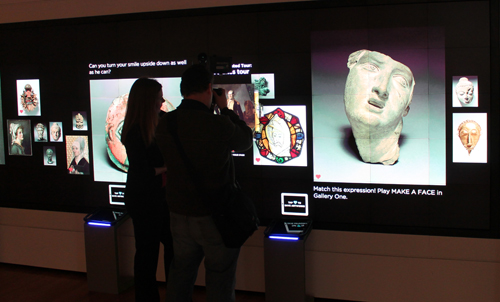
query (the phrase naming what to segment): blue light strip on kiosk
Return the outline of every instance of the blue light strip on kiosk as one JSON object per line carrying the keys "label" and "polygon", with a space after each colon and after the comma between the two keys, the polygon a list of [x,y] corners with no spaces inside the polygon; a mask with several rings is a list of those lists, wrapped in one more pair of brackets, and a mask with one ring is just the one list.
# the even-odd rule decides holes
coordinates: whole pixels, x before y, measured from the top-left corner
{"label": "blue light strip on kiosk", "polygon": [[282,240],[295,241],[299,240],[299,237],[294,237],[280,236],[270,235],[269,238],[271,239]]}
{"label": "blue light strip on kiosk", "polygon": [[88,225],[99,226],[110,227],[111,225],[111,223],[100,222],[96,222],[90,221],[89,220]]}

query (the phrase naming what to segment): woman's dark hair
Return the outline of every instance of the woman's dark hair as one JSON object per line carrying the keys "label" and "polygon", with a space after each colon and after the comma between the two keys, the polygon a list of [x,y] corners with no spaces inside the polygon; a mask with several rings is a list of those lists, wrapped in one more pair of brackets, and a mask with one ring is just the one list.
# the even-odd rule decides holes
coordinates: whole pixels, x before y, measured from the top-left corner
{"label": "woman's dark hair", "polygon": [[154,79],[144,78],[139,78],[134,83],[131,88],[128,98],[127,104],[127,108],[122,131],[121,140],[124,144],[127,134],[134,125],[138,125],[142,136],[146,145],[150,145],[154,138],[155,129],[158,122],[158,112],[157,101],[158,93],[162,90],[162,85]]}
{"label": "woman's dark hair", "polygon": [[190,67],[182,74],[182,78],[180,86],[181,95],[185,97],[193,93],[199,93],[203,92],[207,90],[209,85],[213,80],[213,74],[208,71],[204,64],[195,64]]}

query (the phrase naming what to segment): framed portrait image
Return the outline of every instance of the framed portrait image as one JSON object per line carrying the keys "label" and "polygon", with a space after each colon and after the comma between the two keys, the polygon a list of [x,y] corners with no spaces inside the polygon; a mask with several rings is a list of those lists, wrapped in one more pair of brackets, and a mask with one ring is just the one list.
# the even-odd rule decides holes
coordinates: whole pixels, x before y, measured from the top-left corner
{"label": "framed portrait image", "polygon": [[66,149],[67,169],[69,174],[76,175],[89,175],[90,173],[89,169],[90,165],[88,141],[88,136],[72,136],[66,135]]}
{"label": "framed portrait image", "polygon": [[7,120],[7,127],[9,130],[9,144],[8,148],[9,152],[9,155],[30,156],[32,155],[31,123],[31,120]]}

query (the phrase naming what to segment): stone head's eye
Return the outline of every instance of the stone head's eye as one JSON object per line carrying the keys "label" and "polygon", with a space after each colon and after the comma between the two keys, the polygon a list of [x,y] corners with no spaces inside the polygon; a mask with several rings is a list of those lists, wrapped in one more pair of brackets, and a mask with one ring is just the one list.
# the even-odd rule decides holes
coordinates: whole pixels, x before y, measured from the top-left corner
{"label": "stone head's eye", "polygon": [[366,70],[374,72],[379,71],[378,65],[377,67],[375,64],[370,63],[366,63],[362,65],[362,68]]}
{"label": "stone head's eye", "polygon": [[467,135],[468,133],[468,131],[466,130],[462,130],[461,133],[461,135]]}
{"label": "stone head's eye", "polygon": [[403,88],[405,88],[409,87],[409,84],[405,77],[399,75],[395,75],[394,78],[396,82],[400,84]]}
{"label": "stone head's eye", "polygon": [[477,135],[477,130],[473,129],[471,132],[472,135]]}

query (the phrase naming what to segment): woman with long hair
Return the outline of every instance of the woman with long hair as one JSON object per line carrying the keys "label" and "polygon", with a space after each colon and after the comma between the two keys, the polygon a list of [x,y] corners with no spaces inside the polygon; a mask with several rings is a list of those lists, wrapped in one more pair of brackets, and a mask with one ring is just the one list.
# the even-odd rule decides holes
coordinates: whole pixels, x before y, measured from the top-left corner
{"label": "woman with long hair", "polygon": [[169,267],[173,256],[172,239],[170,231],[170,219],[165,197],[165,176],[166,168],[161,154],[156,144],[154,136],[163,99],[162,86],[155,80],[147,78],[140,78],[133,83],[128,97],[127,108],[121,135],[121,140],[126,149],[129,165],[125,194],[125,205],[132,219],[134,228],[136,252],[134,262],[135,302],[148,301],[159,302],[160,298],[156,281],[156,271],[158,263],[159,246],[162,242],[164,246],[164,257],[166,278],[168,278]]}

